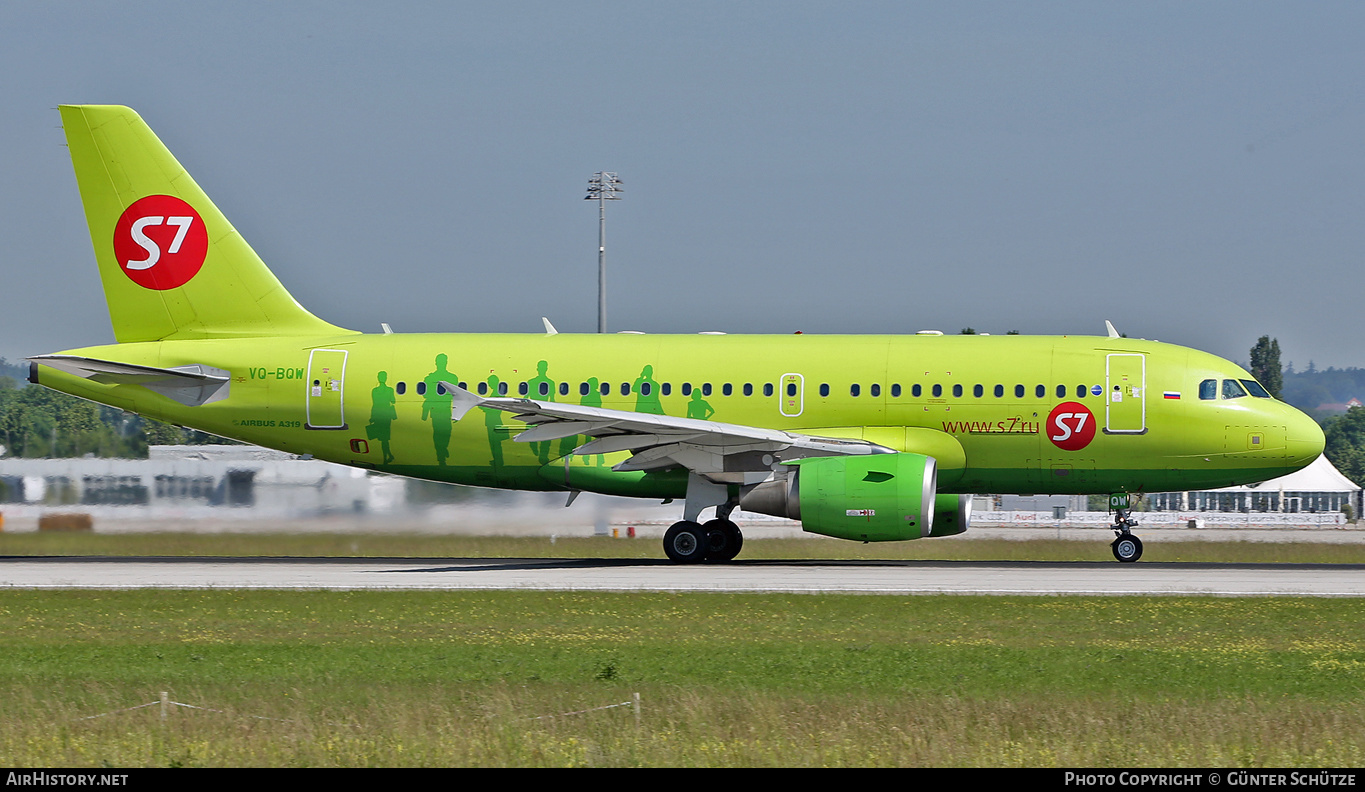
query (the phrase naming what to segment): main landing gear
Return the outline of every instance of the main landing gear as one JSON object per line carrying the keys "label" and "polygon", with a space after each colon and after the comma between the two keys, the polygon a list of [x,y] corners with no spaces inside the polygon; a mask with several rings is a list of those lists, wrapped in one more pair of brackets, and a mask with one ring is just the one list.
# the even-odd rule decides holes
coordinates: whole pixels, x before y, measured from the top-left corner
{"label": "main landing gear", "polygon": [[1111,526],[1117,537],[1111,545],[1111,549],[1114,556],[1119,562],[1130,563],[1135,562],[1141,558],[1143,551],[1143,543],[1137,536],[1131,533],[1131,529],[1137,526],[1138,522],[1130,516],[1131,509],[1124,507],[1118,507],[1116,511],[1115,523]]}
{"label": "main landing gear", "polygon": [[676,563],[727,562],[736,557],[742,548],[743,536],[738,526],[727,518],[717,518],[702,524],[685,520],[673,524],[665,534],[664,549],[667,556]]}
{"label": "main landing gear", "polygon": [[[742,549],[743,537],[739,527],[728,518],[738,506],[739,494],[736,486],[714,483],[693,473],[689,477],[683,520],[672,525],[665,534],[664,550],[668,558],[675,563],[726,562],[733,560]],[[716,518],[703,523],[699,522],[701,511],[712,506],[716,507]]]}

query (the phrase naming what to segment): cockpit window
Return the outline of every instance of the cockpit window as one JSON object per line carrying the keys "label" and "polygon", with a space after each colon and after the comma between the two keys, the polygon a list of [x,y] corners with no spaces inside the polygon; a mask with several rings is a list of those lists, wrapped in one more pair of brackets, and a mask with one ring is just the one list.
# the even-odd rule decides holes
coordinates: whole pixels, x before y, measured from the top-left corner
{"label": "cockpit window", "polygon": [[1202,400],[1215,400],[1218,395],[1218,381],[1215,379],[1206,379],[1200,383],[1199,390],[1199,398]]}
{"label": "cockpit window", "polygon": [[1224,399],[1233,399],[1245,397],[1248,393],[1237,380],[1228,379],[1223,381],[1222,386],[1222,395]]}
{"label": "cockpit window", "polygon": [[1240,380],[1252,396],[1258,398],[1272,398],[1268,391],[1258,382],[1254,380]]}

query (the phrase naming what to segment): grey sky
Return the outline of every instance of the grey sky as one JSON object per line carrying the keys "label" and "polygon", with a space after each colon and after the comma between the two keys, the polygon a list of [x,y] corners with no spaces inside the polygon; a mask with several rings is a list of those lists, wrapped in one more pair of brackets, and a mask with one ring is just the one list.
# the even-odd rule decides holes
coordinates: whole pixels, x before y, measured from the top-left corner
{"label": "grey sky", "polygon": [[581,199],[593,171],[616,170],[625,181],[625,200],[608,207],[609,328],[663,332],[911,332],[921,330],[1099,334],[1107,317],[1128,334],[1183,344],[1241,360],[1261,333],[1275,336],[1296,366],[1365,366],[1361,263],[1365,258],[1365,6],[1357,3],[430,3],[8,3],[0,5],[0,186],[3,291],[0,354],[10,358],[113,340],[55,105],[72,102],[128,104],[140,112],[302,304],[329,321],[374,333],[385,320],[401,331],[538,331],[545,314],[564,332],[595,329],[596,205]]}

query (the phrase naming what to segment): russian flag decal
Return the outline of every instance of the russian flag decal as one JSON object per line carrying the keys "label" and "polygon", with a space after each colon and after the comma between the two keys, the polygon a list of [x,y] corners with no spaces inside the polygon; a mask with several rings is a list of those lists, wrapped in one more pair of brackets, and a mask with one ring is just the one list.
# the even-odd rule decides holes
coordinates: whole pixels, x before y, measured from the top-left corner
{"label": "russian flag decal", "polygon": [[1164,391],[1163,396],[1167,399],[1172,399],[1179,400],[1181,397],[1181,393],[1173,391]]}

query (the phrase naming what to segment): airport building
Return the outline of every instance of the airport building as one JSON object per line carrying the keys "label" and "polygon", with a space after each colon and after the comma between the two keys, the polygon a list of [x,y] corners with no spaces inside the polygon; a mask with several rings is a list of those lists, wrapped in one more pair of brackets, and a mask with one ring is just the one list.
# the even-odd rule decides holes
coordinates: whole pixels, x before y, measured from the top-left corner
{"label": "airport building", "polygon": [[19,514],[17,507],[77,507],[84,512],[120,508],[194,517],[211,510],[218,516],[234,510],[250,511],[259,516],[289,518],[335,512],[363,513],[387,510],[405,501],[406,493],[402,479],[369,475],[363,470],[248,445],[152,446],[147,460],[107,458],[0,459],[0,509]]}
{"label": "airport building", "polygon": [[1357,517],[1361,514],[1362,489],[1339,472],[1325,456],[1321,456],[1307,467],[1286,476],[1257,484],[1198,491],[1159,493],[1148,496],[1149,509],[1165,511],[1304,514],[1341,512],[1349,504]]}
{"label": "airport building", "polygon": [[[0,528],[22,530],[48,512],[79,512],[93,515],[101,529],[159,523],[167,528],[195,521],[233,531],[251,522],[273,527],[335,524],[339,519],[356,527],[406,527],[421,530],[459,530],[520,533],[534,526],[551,526],[563,533],[603,533],[615,525],[667,526],[681,514],[681,505],[593,496],[580,499],[574,509],[564,510],[564,493],[516,493],[416,481],[258,447],[239,445],[152,446],[148,460],[90,458],[68,459],[0,458]],[[1362,514],[1362,491],[1322,457],[1304,470],[1262,484],[1213,490],[1149,494],[1141,503],[1143,525],[1213,524],[1347,526],[1342,507],[1351,503],[1357,516]],[[973,525],[1069,524],[1103,526],[1111,519],[1106,509],[1093,506],[1087,496],[1021,496],[985,494],[973,499]],[[801,534],[798,522],[737,511],[736,520]]]}

